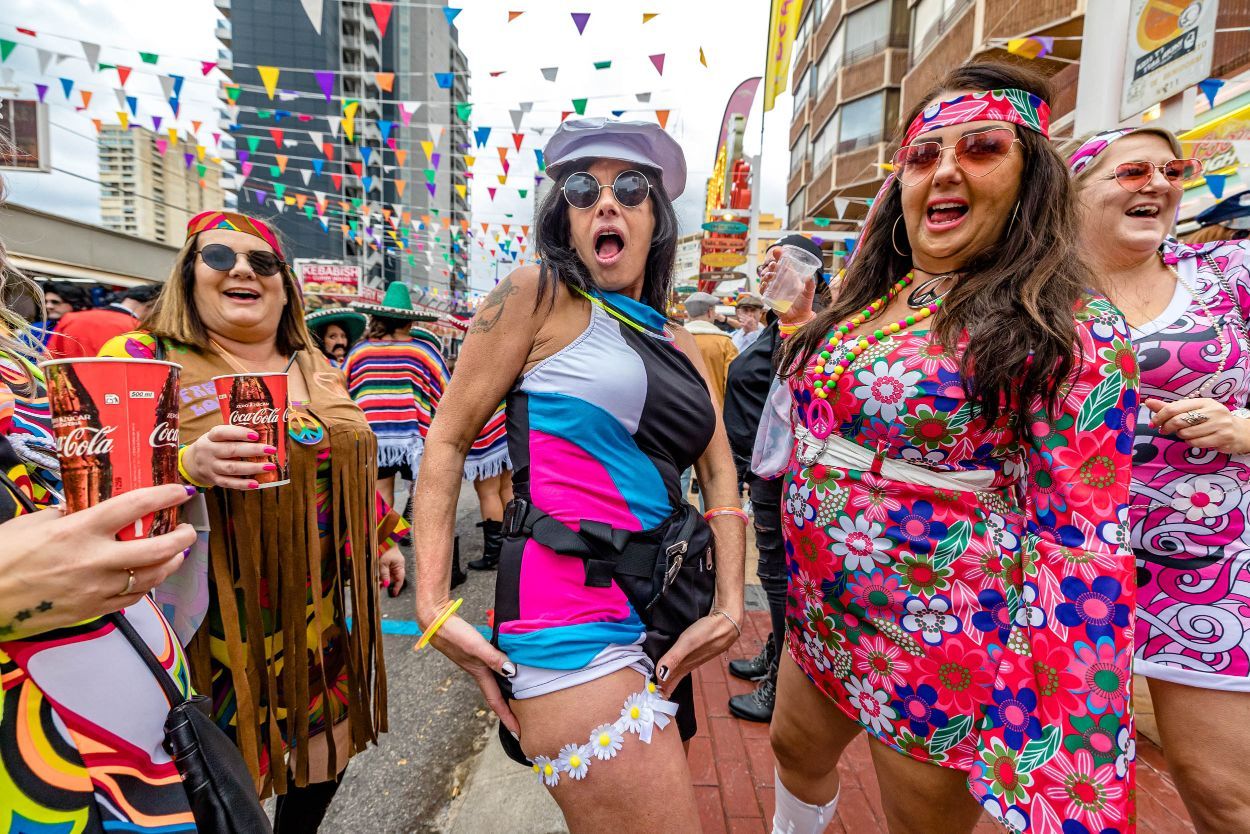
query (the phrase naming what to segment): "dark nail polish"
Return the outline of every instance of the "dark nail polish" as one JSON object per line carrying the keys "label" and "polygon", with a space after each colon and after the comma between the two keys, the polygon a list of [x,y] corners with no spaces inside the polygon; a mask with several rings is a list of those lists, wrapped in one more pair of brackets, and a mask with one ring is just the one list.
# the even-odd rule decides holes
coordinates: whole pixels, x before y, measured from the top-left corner
{"label": "dark nail polish", "polygon": [[189,485],[185,485],[185,489],[188,496],[193,496],[197,494],[198,490],[196,487]]}
{"label": "dark nail polish", "polygon": [[663,682],[667,680],[670,674],[670,669],[665,665],[661,665],[658,669],[657,677],[659,681]]}
{"label": "dark nail polish", "polygon": [[277,451],[275,447],[269,446],[264,446],[264,454],[269,455],[276,454]]}
{"label": "dark nail polish", "polygon": [[270,463],[266,463],[263,467],[264,471],[270,472],[278,470],[276,464]]}
{"label": "dark nail polish", "polygon": [[257,441],[260,439],[260,435],[255,432],[249,432],[248,437],[248,441]]}
{"label": "dark nail polish", "polygon": [[517,674],[517,670],[514,664],[510,661],[505,661],[501,667],[501,673],[508,678],[513,678]]}

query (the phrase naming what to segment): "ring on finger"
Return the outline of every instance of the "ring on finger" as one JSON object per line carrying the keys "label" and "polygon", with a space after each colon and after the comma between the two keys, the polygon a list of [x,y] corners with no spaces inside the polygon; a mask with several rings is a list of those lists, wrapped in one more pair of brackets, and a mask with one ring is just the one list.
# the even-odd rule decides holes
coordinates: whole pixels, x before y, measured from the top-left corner
{"label": "ring on finger", "polygon": [[128,576],[126,585],[124,590],[116,596],[127,596],[131,594],[134,588],[135,582],[135,573],[133,569],[127,569]]}
{"label": "ring on finger", "polygon": [[1206,422],[1209,418],[1208,416],[1198,411],[1195,410],[1184,413],[1182,417],[1188,425],[1193,426]]}

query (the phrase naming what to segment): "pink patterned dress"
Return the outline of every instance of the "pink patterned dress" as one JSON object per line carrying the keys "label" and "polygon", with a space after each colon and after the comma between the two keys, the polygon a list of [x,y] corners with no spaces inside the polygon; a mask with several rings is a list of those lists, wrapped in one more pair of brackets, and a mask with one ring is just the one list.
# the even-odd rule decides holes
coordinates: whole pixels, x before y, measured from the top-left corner
{"label": "pink patterned dress", "polygon": [[787,477],[783,520],[790,574],[787,617],[789,654],[835,705],[877,740],[914,759],[968,772],[969,788],[988,813],[1012,830],[1057,834],[1126,832],[1134,829],[1131,685],[1133,575],[1125,519],[1138,373],[1123,320],[1105,299],[1088,299],[1077,312],[1081,357],[1058,415],[1040,412],[1023,433],[1006,416],[990,426],[965,397],[956,354],[932,340],[929,331],[903,331],[864,351],[836,384],[829,441],[807,441],[813,407],[812,368],[791,380],[796,447]]}
{"label": "pink patterned dress", "polygon": [[[1134,448],[1130,532],[1138,568],[1136,671],[1146,676],[1203,688],[1250,692],[1250,537],[1246,533],[1250,511],[1250,455],[1233,456],[1194,448],[1173,435],[1161,435],[1149,425],[1149,411],[1141,409]],[[1169,239],[1164,246],[1164,256],[1180,275],[1172,303],[1156,320],[1131,331],[1142,374],[1141,396],[1170,400],[1208,396],[1234,409],[1246,406],[1250,390],[1250,351],[1244,325],[1250,305],[1250,243],[1217,241],[1194,248]],[[1220,347],[1217,326],[1226,346],[1227,357]]]}

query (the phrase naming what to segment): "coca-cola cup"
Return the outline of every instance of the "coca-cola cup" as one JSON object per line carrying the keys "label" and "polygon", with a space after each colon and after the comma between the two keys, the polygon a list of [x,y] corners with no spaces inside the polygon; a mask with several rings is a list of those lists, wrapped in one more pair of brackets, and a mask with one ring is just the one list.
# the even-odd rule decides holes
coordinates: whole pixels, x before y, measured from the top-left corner
{"label": "coca-cola cup", "polygon": [[288,375],[284,373],[266,373],[262,374],[235,374],[212,377],[224,421],[231,425],[246,427],[260,436],[257,442],[276,449],[273,454],[246,459],[250,462],[273,464],[275,468],[252,476],[261,488],[280,486],[289,482],[289,473],[287,449],[286,414],[288,406]]}
{"label": "coca-cola cup", "polygon": [[[66,511],[72,513],[134,489],[178,482],[179,414],[179,385],[181,366],[171,362],[135,359],[83,358],[42,362],[48,390],[52,424],[64,487]],[[148,514],[117,534],[119,539],[128,540],[169,533],[177,524],[178,509],[174,507]]]}

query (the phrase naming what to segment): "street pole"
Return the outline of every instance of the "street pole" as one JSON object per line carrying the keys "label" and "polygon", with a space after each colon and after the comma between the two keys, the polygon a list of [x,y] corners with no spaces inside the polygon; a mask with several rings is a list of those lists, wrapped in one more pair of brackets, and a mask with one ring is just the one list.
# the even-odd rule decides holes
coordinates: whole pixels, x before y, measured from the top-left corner
{"label": "street pole", "polygon": [[1126,53],[1126,42],[1132,4],[1126,0],[1102,0],[1086,4],[1078,81],[1077,101],[1074,123],[1074,137],[1079,138],[1092,133],[1120,125],[1119,110]]}

